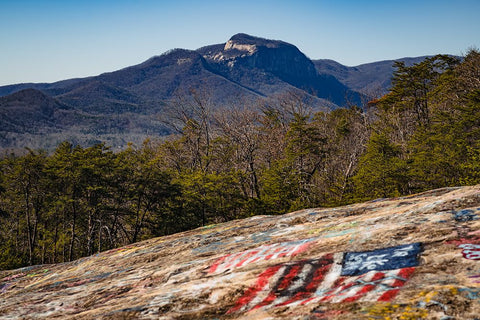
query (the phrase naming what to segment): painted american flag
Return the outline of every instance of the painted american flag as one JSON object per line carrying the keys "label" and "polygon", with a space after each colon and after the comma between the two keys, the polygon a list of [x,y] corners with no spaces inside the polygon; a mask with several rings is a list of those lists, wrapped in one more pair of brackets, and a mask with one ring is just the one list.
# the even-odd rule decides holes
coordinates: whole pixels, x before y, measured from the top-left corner
{"label": "painted american flag", "polygon": [[[284,306],[292,307],[314,303],[336,303],[362,301],[391,301],[414,273],[418,261],[410,259],[411,263],[401,268],[389,270],[383,270],[389,262],[398,261],[399,250],[405,251],[411,247],[400,246],[368,252],[363,252],[361,257],[366,259],[369,267],[364,273],[352,276],[342,275],[342,271],[352,269],[350,265],[344,261],[345,253],[328,254],[316,259],[298,261],[275,265],[268,268],[258,276],[257,281],[245,291],[228,313],[245,312],[261,308],[270,308]],[[372,257],[378,260],[376,268],[382,270],[375,270]],[[410,253],[415,256],[418,252],[412,249]],[[357,258],[354,265],[359,265]],[[414,245],[415,249],[420,246]]]}

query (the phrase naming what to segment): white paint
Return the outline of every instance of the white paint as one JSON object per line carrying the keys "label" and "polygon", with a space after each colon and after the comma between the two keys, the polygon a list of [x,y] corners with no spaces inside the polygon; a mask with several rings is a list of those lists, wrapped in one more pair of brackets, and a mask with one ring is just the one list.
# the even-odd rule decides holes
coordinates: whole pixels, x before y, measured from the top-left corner
{"label": "white paint", "polygon": [[239,311],[243,312],[251,309],[264,300],[271,293],[269,292],[273,289],[271,284],[275,284],[279,281],[283,274],[286,268],[286,266],[282,266],[275,274],[276,275],[272,276],[265,286],[261,289],[252,301],[249,303],[243,306]]}

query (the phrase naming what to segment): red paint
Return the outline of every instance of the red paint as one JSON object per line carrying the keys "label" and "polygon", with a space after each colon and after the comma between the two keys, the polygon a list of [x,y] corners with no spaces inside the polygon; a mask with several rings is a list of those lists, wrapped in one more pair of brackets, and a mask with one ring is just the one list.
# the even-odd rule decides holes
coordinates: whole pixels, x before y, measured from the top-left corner
{"label": "red paint", "polygon": [[252,301],[255,297],[268,283],[271,277],[278,272],[282,265],[278,265],[269,268],[259,275],[257,282],[253,286],[246,290],[243,296],[238,299],[235,306],[230,309],[227,313],[228,314],[232,313],[237,311]]}
{"label": "red paint", "polygon": [[458,247],[462,249],[462,254],[466,259],[473,260],[480,260],[480,246],[479,244],[471,243],[463,243],[465,244],[460,244]]}
{"label": "red paint", "polygon": [[[263,246],[256,249],[245,251],[235,254],[226,255],[215,262],[208,270],[209,273],[217,272],[219,268],[224,270],[241,267],[248,263],[248,264],[263,260],[267,261],[273,258],[281,258],[290,256],[294,256],[306,250],[310,246],[312,241],[299,245],[298,244],[286,243],[280,244],[280,246],[276,245]],[[238,263],[237,260],[241,260]],[[253,260],[248,261],[249,259]]]}
{"label": "red paint", "polygon": [[337,289],[342,286],[347,277],[338,277],[334,282],[331,290],[327,291],[321,299],[320,301],[322,302],[326,302],[330,300],[331,298],[335,296],[334,294]]}
{"label": "red paint", "polygon": [[343,285],[344,281],[345,281],[346,277],[341,277],[337,278],[334,282],[333,287],[338,287],[342,285]]}
{"label": "red paint", "polygon": [[313,300],[317,298],[316,297],[312,297],[310,298],[309,298],[305,300],[300,303],[302,305],[304,305]]}
{"label": "red paint", "polygon": [[[333,299],[337,302],[347,303],[357,301],[370,293],[372,301],[391,301],[398,293],[400,289],[412,275],[415,271],[415,267],[406,268],[381,272],[375,272],[358,276],[339,276],[334,282],[327,292],[316,295],[316,291],[325,279],[326,275],[334,263],[332,253],[317,260],[300,261],[293,264],[283,264],[268,268],[265,272],[260,275],[256,284],[247,290],[228,313],[234,312],[251,303],[260,292],[266,296],[261,302],[248,308],[252,310],[267,306],[273,307],[289,305],[296,302],[303,305],[313,301],[328,302]],[[272,276],[279,272],[281,267],[287,267],[288,272],[280,277],[277,283],[270,283]],[[289,291],[300,290],[291,286],[298,283],[298,281],[303,281],[301,291],[286,297]],[[308,281],[298,278],[309,265],[316,269],[308,271]],[[365,281],[364,285],[361,280]],[[388,283],[388,287],[384,287]]]}
{"label": "red paint", "polygon": [[325,275],[331,267],[331,264],[328,264],[316,270],[316,271],[312,280],[304,289],[308,292],[314,292],[323,280]]}
{"label": "red paint", "polygon": [[316,289],[323,280],[326,273],[330,268],[331,267],[331,263],[327,265],[317,269],[315,272],[313,277],[310,283],[308,283],[305,287],[305,291],[299,292],[295,294],[292,298],[278,305],[278,306],[282,306],[290,304],[296,301],[297,301],[309,298],[314,299],[309,297],[314,293]]}
{"label": "red paint", "polygon": [[398,294],[399,290],[400,289],[391,289],[393,290],[389,290],[382,294],[377,300],[377,301],[386,302],[390,301]]}
{"label": "red paint", "polygon": [[465,251],[465,249],[462,253],[464,257],[465,258],[471,260],[480,260],[480,251],[473,251],[469,250]]}
{"label": "red paint", "polygon": [[231,255],[229,254],[225,256],[224,256],[219,259],[210,267],[208,272],[211,273],[215,272],[219,265],[224,261]]}
{"label": "red paint", "polygon": [[287,275],[284,276],[277,288],[277,291],[281,291],[286,289],[291,283],[293,279],[299,272],[302,269],[303,265],[299,265],[297,264],[292,267]]}
{"label": "red paint", "polygon": [[[377,284],[366,284],[358,291],[353,296],[345,298],[342,302],[353,302],[359,299],[377,287]],[[385,273],[381,272],[376,272],[378,273],[375,273],[371,280],[368,282],[375,282],[381,280],[385,277]],[[360,284],[356,281],[366,277],[361,276],[363,277],[358,278],[354,283],[355,285],[359,285]]]}
{"label": "red paint", "polygon": [[[401,269],[400,270],[397,275],[397,276],[405,279],[405,281],[398,280],[397,279],[395,283],[393,284],[397,283],[397,281],[399,281],[398,287],[399,286],[403,286],[406,280],[408,280],[413,274],[415,270],[415,267],[410,267]],[[396,286],[395,284],[394,286]]]}
{"label": "red paint", "polygon": [[244,257],[242,259],[239,263],[235,265],[235,268],[240,267],[250,258],[255,255],[258,254],[258,251],[252,251],[250,252]]}
{"label": "red paint", "polygon": [[445,241],[445,244],[454,244],[458,246],[458,245],[465,244],[480,244],[480,237],[475,237],[471,238],[461,238],[457,240],[455,240]]}
{"label": "red paint", "polygon": [[301,269],[301,265],[294,265],[290,270],[287,275],[285,275],[278,286],[276,291],[270,291],[269,295],[260,303],[255,306],[252,310],[260,308],[267,305],[270,305],[277,297],[276,292],[284,290],[289,287],[294,277],[298,274]]}
{"label": "red paint", "polygon": [[239,253],[238,253],[234,255],[229,259],[227,260],[230,262],[226,265],[224,269],[227,269],[231,268],[235,260],[239,258],[243,255],[245,254],[245,252],[241,252]]}
{"label": "red paint", "polygon": [[261,259],[261,257],[257,257],[253,259],[250,263],[252,263],[256,262]]}
{"label": "red paint", "polygon": [[296,255],[307,250],[307,248],[312,244],[308,242],[308,243],[303,244],[296,250],[292,253],[292,256]]}
{"label": "red paint", "polygon": [[[347,291],[353,287],[358,285],[357,284],[356,281],[351,281],[347,284],[342,286],[341,287],[339,292],[342,292],[338,295],[344,295],[346,291]],[[350,278],[346,278],[345,280],[346,280]]]}
{"label": "red paint", "polygon": [[406,279],[404,280],[396,279],[392,285],[391,286],[398,289],[395,289],[389,290],[382,294],[377,300],[378,301],[386,302],[390,301],[398,294],[399,290],[398,288],[402,287],[405,283],[413,274],[415,270],[415,267],[408,267],[410,268],[406,268],[400,269],[397,275],[400,278]]}

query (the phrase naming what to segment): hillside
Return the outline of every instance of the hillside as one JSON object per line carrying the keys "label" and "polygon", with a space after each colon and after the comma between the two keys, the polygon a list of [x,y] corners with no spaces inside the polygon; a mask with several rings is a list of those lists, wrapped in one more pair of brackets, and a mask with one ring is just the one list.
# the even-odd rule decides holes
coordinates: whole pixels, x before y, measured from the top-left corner
{"label": "hillside", "polygon": [[[21,151],[25,148],[52,150],[62,141],[68,140],[75,144],[90,145],[104,142],[115,148],[124,148],[129,141],[139,144],[149,135],[158,136],[167,134],[166,128],[152,114],[139,109],[138,99],[119,90],[97,83],[90,83],[70,92],[56,97],[51,97],[44,92],[36,89],[24,89],[7,96],[0,97],[0,149],[17,150]],[[90,107],[78,106],[80,94],[85,94],[91,102]],[[123,94],[126,99],[118,100],[118,94]]]}
{"label": "hillside", "polygon": [[480,253],[480,185],[470,187],[446,188],[400,198],[383,199],[337,208],[323,208],[303,210],[280,216],[258,216],[205,227],[169,236],[149,240],[63,264],[36,266],[0,272],[0,319],[123,319],[127,318],[146,319],[477,319],[480,309],[479,265]]}
{"label": "hillside", "polygon": [[319,74],[326,74],[334,77],[343,84],[353,90],[369,95],[382,95],[387,93],[391,86],[392,75],[395,70],[394,66],[394,62],[399,61],[403,61],[407,67],[425,60],[429,56],[421,56],[423,57],[406,58],[402,58],[394,60],[388,60],[369,63],[351,67],[343,65],[335,61],[326,59],[314,60],[313,61]]}
{"label": "hillside", "polygon": [[[360,105],[369,99],[368,94],[385,93],[389,87],[393,60],[354,67],[347,67],[330,60],[310,60],[296,46],[282,41],[265,39],[244,34],[235,34],[226,43],[210,45],[195,50],[175,49],[149,59],[137,65],[91,77],[65,80],[52,83],[38,83],[16,84],[0,87],[0,112],[3,126],[0,130],[0,149],[31,147],[52,150],[66,138],[85,147],[100,142],[105,142],[113,147],[124,148],[128,142],[140,143],[148,137],[156,137],[168,134],[168,128],[159,120],[169,111],[172,100],[190,95],[194,91],[205,94],[215,109],[246,103],[259,106],[259,101],[274,100],[289,93],[306,97],[315,111],[330,110],[355,104]],[[63,116],[46,119],[44,115],[33,111],[44,108],[46,96],[56,105],[49,104],[52,112]],[[29,129],[20,129],[16,119],[27,119],[26,125]],[[22,92],[22,99],[18,97],[17,92]],[[421,61],[422,57],[411,60]],[[66,121],[75,125],[65,125]]]}

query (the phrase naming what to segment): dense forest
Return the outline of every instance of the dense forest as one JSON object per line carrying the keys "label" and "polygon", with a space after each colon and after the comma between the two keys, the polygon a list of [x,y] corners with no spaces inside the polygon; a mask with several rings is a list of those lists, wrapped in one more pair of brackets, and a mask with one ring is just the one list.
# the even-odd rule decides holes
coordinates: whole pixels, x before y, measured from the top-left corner
{"label": "dense forest", "polygon": [[397,62],[390,93],[364,105],[324,112],[313,112],[307,98],[292,92],[264,102],[240,101],[220,108],[211,104],[207,95],[194,92],[177,99],[171,106],[164,120],[174,134],[163,140],[151,140],[115,153],[104,144],[84,148],[64,141],[53,153],[29,149],[23,154],[5,154],[0,160],[0,270],[28,265],[63,262],[156,236],[166,235],[210,224],[262,214],[280,214],[303,208],[340,205],[377,198],[401,196],[439,187],[480,184],[480,51],[470,50],[462,60],[441,54],[409,67]]}

